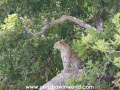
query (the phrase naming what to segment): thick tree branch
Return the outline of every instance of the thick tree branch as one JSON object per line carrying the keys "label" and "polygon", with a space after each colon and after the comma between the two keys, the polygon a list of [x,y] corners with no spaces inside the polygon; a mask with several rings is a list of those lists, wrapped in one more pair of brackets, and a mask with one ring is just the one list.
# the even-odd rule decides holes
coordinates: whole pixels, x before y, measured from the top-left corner
{"label": "thick tree branch", "polygon": [[[64,15],[60,18],[55,20],[48,23],[44,24],[45,25],[42,29],[38,34],[37,36],[41,37],[40,36],[42,35],[49,29],[55,25],[63,22],[66,20],[69,20],[79,25],[79,26],[89,30],[94,27],[92,27],[92,26],[86,23],[79,19],[72,16]],[[95,27],[94,29],[96,30]]]}
{"label": "thick tree branch", "polygon": [[[75,69],[71,68],[66,72],[62,72],[48,82],[42,86],[39,90],[72,90],[74,89],[69,89],[66,87],[67,88],[63,87],[66,86],[66,79],[68,78],[75,77],[73,78],[77,78],[86,70],[84,69]],[[58,89],[55,88],[58,87],[62,87]]]}

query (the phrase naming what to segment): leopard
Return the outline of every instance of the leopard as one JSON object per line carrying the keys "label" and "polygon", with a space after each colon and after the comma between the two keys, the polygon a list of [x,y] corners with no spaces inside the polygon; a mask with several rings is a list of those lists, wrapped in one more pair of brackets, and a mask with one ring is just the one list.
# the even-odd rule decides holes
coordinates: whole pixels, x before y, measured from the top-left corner
{"label": "leopard", "polygon": [[83,63],[79,57],[78,57],[77,53],[72,50],[71,51],[71,47],[69,45],[62,41],[58,41],[54,44],[54,48],[53,46],[54,50],[59,50],[61,54],[61,57],[63,65],[63,71],[62,69],[63,73],[65,70],[65,72],[69,70],[68,69],[70,66],[74,69],[82,69],[83,67]]}

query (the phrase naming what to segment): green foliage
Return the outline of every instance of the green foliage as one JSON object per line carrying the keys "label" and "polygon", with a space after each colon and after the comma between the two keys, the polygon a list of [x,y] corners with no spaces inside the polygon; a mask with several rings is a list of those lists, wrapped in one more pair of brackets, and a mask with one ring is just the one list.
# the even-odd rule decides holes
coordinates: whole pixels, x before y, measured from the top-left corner
{"label": "green foliage", "polygon": [[115,58],[117,57],[115,57],[113,62],[116,66],[120,68],[120,57]]}
{"label": "green foliage", "polygon": [[[102,88],[106,85],[105,89],[109,87],[107,83],[103,81],[98,80],[98,76],[105,75],[105,70],[110,69],[111,74],[117,68],[119,68],[120,64],[119,60],[120,52],[119,53],[120,47],[120,21],[119,16],[120,18],[119,9],[120,5],[119,0],[73,0],[75,1],[69,0],[53,0],[55,1],[49,0],[0,0],[0,74],[3,78],[2,82],[0,82],[0,90],[5,90],[6,86],[10,85],[12,89],[16,89],[25,90],[25,86],[39,86],[44,84],[46,80],[45,71],[47,71],[43,68],[48,68],[48,81],[58,74],[62,69],[62,62],[60,57],[59,52],[53,51],[53,46],[56,41],[63,39],[67,39],[67,43],[71,44],[74,51],[78,52],[79,58],[80,56],[83,62],[84,62],[88,72],[85,73],[77,80],[73,78],[67,81],[68,85],[89,85],[94,84]],[[46,21],[50,21],[60,18],[63,14],[74,16],[81,19],[89,24],[91,24],[94,18],[92,17],[96,14],[99,14],[102,18],[105,23],[103,32],[99,33],[93,29],[89,30],[83,30],[73,23],[67,21],[53,27],[44,34],[44,36],[40,37],[29,38],[29,36],[26,30],[27,26],[29,26],[29,30],[36,34],[43,28],[42,22]],[[120,87],[119,82],[119,76],[120,78],[119,71],[115,76],[117,79],[113,83]],[[73,36],[77,36],[81,40],[72,39]],[[105,65],[101,66],[101,63],[105,61]],[[111,23],[110,19],[114,17],[114,18]]]}
{"label": "green foliage", "polygon": [[[97,87],[104,88],[108,89],[109,86],[108,85],[105,81],[101,80],[102,75],[103,76],[106,76],[106,70],[109,70],[110,74],[114,75],[112,74],[118,69],[119,71],[120,65],[120,56],[119,58],[120,52],[120,39],[119,28],[120,22],[119,14],[117,14],[113,19],[113,23],[117,26],[112,29],[112,30],[116,30],[115,32],[113,31],[111,35],[113,36],[109,36],[108,31],[109,33],[109,29],[107,32],[106,30],[100,33],[97,33],[97,31],[91,30],[92,31],[87,31],[87,35],[82,35],[82,39],[77,41],[73,40],[73,48],[77,53],[78,51],[79,58],[80,56],[85,64],[87,70],[86,71],[85,75],[81,76],[80,76],[79,80],[77,79],[71,78],[73,79],[68,79],[68,85],[74,85],[72,84],[78,85],[84,85],[82,86],[89,85],[95,85]],[[119,72],[115,75],[113,76],[116,78],[113,82],[116,86],[120,87],[120,83],[119,85],[120,79],[120,72],[118,71]],[[101,64],[102,62],[106,62],[102,65]],[[100,78],[97,77],[101,76],[100,77]],[[83,79],[84,77],[84,81]],[[107,29],[107,26],[106,27]],[[76,83],[77,81],[77,84]],[[103,83],[105,84],[102,84]],[[105,86],[107,87],[104,87]]]}
{"label": "green foliage", "polygon": [[[2,24],[0,34],[1,32],[0,43],[0,64],[0,70],[1,74],[0,74],[8,83],[12,84],[16,84],[16,86],[22,88],[20,89],[25,89],[25,86],[32,85],[39,83],[46,83],[44,82],[45,77],[43,73],[41,73],[41,70],[44,66],[48,57],[53,59],[54,60],[53,55],[54,54],[52,50],[53,48],[54,41],[50,41],[57,37],[58,36],[46,37],[45,36],[40,38],[38,37],[36,37],[29,39],[28,40],[27,33],[24,27],[25,25],[25,20],[18,18],[18,15],[16,14],[11,14],[13,15],[9,15],[8,18],[5,19],[5,24]],[[53,77],[55,74],[55,72],[53,73],[48,73],[50,74],[49,77]],[[30,57],[34,57],[33,56],[37,58],[37,61],[35,61]],[[56,72],[61,69],[59,69],[53,68],[54,72],[55,70]],[[49,63],[52,63],[54,61],[49,61]],[[41,78],[38,80],[37,78],[40,76]],[[33,75],[36,73],[37,75]],[[57,60],[56,58],[55,62]],[[37,79],[37,81],[33,81],[36,80]],[[53,67],[52,65],[51,68]],[[34,76],[34,78],[32,77]],[[55,65],[54,66],[55,68]],[[43,82],[40,82],[41,81]]]}

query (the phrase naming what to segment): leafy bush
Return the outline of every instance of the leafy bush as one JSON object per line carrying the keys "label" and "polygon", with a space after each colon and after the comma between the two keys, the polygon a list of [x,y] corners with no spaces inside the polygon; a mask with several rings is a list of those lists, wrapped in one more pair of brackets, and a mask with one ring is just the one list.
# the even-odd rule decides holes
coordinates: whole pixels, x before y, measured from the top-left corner
{"label": "leafy bush", "polygon": [[[111,23],[108,23],[108,25],[106,25],[104,31],[100,33],[99,33],[93,29],[89,31],[85,31],[86,33],[86,35],[83,34],[81,40],[73,40],[72,45],[74,47],[72,47],[74,51],[78,52],[79,57],[82,59],[86,67],[86,72],[84,72],[81,77],[77,79],[71,78],[73,79],[68,79],[67,82],[68,85],[94,85],[102,89],[108,89],[109,86],[109,89],[111,84],[107,84],[111,82],[115,84],[115,86],[116,86],[120,87],[120,70],[119,72],[120,64],[120,17],[120,13],[119,13],[115,15]],[[114,77],[115,79],[112,81],[109,80]],[[106,80],[105,77],[111,77]],[[110,28],[110,29],[107,28],[111,27]],[[116,71],[117,69],[117,73]],[[110,76],[114,76],[112,77]]]}
{"label": "leafy bush", "polygon": [[[45,36],[40,38],[38,37],[34,37],[30,39],[28,39],[28,34],[26,30],[25,31],[25,27],[27,20],[28,19],[25,19],[19,18],[17,14],[11,14],[13,15],[9,15],[8,18],[5,19],[5,24],[2,24],[0,27],[0,49],[0,77],[1,75],[3,79],[1,83],[1,88],[3,88],[7,86],[5,85],[9,85],[9,87],[23,89],[23,90],[27,87],[25,86],[34,85],[35,85],[39,83],[44,84],[46,79],[44,75],[45,72],[44,67],[44,66],[46,63],[46,67],[54,71],[59,72],[60,68],[56,70],[56,68],[51,68],[56,66],[55,64],[50,66],[47,65],[48,63],[58,62],[53,60],[60,60],[58,59],[54,59],[58,57],[53,57],[53,53],[54,54],[56,53],[52,51],[53,49],[53,45],[55,41],[54,41],[57,36],[47,37]],[[49,77],[53,77],[56,73],[52,72],[50,74],[49,72]],[[60,63],[58,66],[62,67]],[[50,58],[49,62],[47,60]],[[52,39],[52,43],[51,41]]]}

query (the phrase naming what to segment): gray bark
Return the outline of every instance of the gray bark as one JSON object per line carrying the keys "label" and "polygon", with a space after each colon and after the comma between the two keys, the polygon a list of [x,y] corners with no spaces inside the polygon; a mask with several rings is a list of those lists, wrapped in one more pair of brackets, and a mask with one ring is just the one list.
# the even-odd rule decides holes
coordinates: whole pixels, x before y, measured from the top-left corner
{"label": "gray bark", "polygon": [[[62,72],[45,84],[39,90],[74,90],[74,89],[69,88],[66,86],[66,83],[65,83],[67,78],[71,78],[71,77],[77,78],[80,77],[81,73],[85,71],[85,69],[73,69],[73,68],[69,68],[67,72]],[[62,86],[62,87],[61,86]],[[61,87],[61,88],[60,87]]]}

